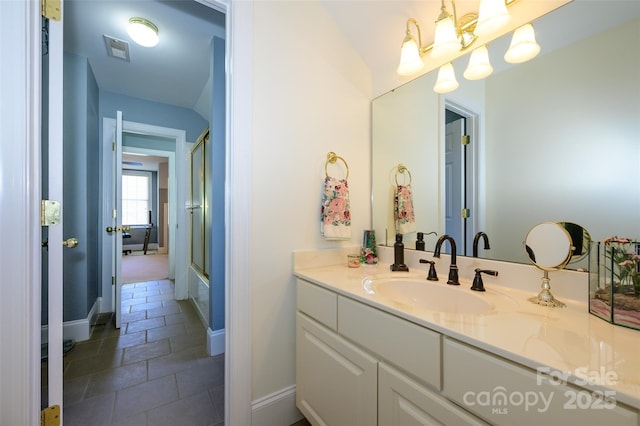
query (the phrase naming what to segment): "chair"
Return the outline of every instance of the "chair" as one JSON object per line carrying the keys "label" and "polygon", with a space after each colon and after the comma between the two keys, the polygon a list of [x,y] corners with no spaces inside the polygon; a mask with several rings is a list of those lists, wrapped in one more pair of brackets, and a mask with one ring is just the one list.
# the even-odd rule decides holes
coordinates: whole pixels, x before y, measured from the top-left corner
{"label": "chair", "polygon": [[124,232],[123,230],[122,234],[123,242],[123,248],[122,253],[125,255],[127,255],[131,253],[132,251],[129,249],[124,249],[124,239],[130,238],[133,236],[128,232]]}

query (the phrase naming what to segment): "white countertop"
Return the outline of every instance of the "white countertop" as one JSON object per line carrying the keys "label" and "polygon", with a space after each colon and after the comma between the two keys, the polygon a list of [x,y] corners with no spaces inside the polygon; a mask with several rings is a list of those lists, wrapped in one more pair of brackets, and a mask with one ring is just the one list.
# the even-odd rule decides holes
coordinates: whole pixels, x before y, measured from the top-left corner
{"label": "white countertop", "polygon": [[426,272],[390,272],[388,263],[380,263],[376,265],[364,265],[359,268],[349,268],[345,265],[302,268],[294,270],[296,276],[345,296],[365,303],[433,330],[534,369],[547,366],[553,376],[569,373],[567,381],[589,389],[606,389],[615,391],[615,400],[640,409],[640,331],[610,324],[588,313],[588,305],[565,300],[567,308],[553,308],[536,305],[527,300],[536,294],[499,286],[490,282],[490,277],[483,277],[487,291],[483,293],[470,290],[471,280],[461,278],[459,287],[455,287],[456,291],[471,293],[484,298],[495,306],[494,310],[485,314],[471,314],[435,311],[396,302],[365,290],[363,280],[367,277],[377,275],[405,276],[424,279],[425,285],[446,286],[446,274],[441,273],[439,282],[426,281]]}

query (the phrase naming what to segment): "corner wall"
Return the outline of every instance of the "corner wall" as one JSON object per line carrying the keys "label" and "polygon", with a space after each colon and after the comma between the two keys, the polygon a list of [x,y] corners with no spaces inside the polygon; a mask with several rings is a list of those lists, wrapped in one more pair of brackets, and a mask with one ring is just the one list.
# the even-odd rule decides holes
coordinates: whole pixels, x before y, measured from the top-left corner
{"label": "corner wall", "polygon": [[[251,248],[252,376],[253,424],[269,424],[266,412],[270,401],[291,401],[291,388],[295,383],[295,280],[292,274],[292,253],[295,249],[339,247],[345,245],[360,245],[363,231],[370,226],[370,118],[371,78],[370,71],[345,40],[319,1],[291,2],[267,2],[253,3],[253,160],[245,166],[252,176],[251,223]],[[352,221],[352,235],[350,241],[328,242],[319,233],[320,203],[326,157],[329,151],[334,151],[348,162]],[[342,170],[329,168],[331,175],[338,175]],[[280,415],[278,424],[286,424],[285,415]]]}

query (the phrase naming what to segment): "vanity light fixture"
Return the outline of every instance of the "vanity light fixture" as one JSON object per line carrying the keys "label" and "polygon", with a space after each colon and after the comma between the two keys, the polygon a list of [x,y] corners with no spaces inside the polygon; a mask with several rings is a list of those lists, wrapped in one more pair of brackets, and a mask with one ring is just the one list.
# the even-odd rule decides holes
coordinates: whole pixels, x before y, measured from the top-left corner
{"label": "vanity light fixture", "polygon": [[488,51],[486,45],[483,45],[474,50],[471,54],[468,65],[463,74],[467,80],[479,80],[488,77],[493,71],[489,58]]}
{"label": "vanity light fixture", "polygon": [[533,27],[530,23],[518,28],[514,32],[510,46],[504,56],[505,61],[514,64],[523,63],[535,57],[540,52],[540,47],[536,41]]}
{"label": "vanity light fixture", "polygon": [[[412,75],[418,72],[424,68],[424,63],[422,60],[422,56],[426,53],[426,49],[422,47],[420,27],[414,18],[408,18],[406,26],[406,35],[401,48],[401,54],[400,63],[397,70],[397,74],[405,76]],[[410,32],[410,24],[412,24],[416,27],[418,35],[418,43]]]}
{"label": "vanity light fixture", "polygon": [[157,26],[150,21],[146,19],[138,17],[133,17],[129,19],[127,30],[130,37],[138,44],[145,47],[152,47],[158,44],[159,41],[158,30]]}
{"label": "vanity light fixture", "polygon": [[458,21],[457,16],[455,2],[451,0],[453,12],[453,16],[448,12],[445,5],[444,0],[441,0],[441,11],[436,23],[433,47],[431,51],[431,56],[435,59],[441,58],[455,53],[470,46],[477,38],[473,31],[475,28],[475,22],[478,16],[474,13],[466,14]]}
{"label": "vanity light fixture", "polygon": [[478,36],[484,36],[494,33],[503,27],[509,22],[511,18],[504,0],[481,0],[479,7],[478,18],[475,30],[475,34]]}
{"label": "vanity light fixture", "polygon": [[441,66],[438,72],[438,77],[433,89],[437,93],[441,94],[450,92],[458,88],[459,84],[455,76],[455,72],[452,63],[448,63],[442,66]]}

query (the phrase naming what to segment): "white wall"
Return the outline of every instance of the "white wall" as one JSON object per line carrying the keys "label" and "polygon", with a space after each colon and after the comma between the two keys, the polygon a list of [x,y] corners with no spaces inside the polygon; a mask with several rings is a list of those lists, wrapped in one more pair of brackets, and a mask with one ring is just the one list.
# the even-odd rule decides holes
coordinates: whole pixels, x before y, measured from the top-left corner
{"label": "white wall", "polygon": [[[439,225],[440,221],[439,192],[438,183],[440,171],[440,151],[438,133],[439,123],[438,96],[432,89],[437,77],[433,73],[408,83],[385,95],[374,100],[372,125],[375,149],[373,157],[373,227],[376,231],[378,244],[393,244],[395,231],[394,216],[394,192],[398,164],[402,164],[410,171],[417,231],[426,232],[436,231],[440,234]],[[405,247],[415,247],[416,233],[412,233],[404,237]],[[399,185],[408,182],[402,174],[398,178]],[[430,248],[436,239],[427,236]]]}
{"label": "white wall", "polygon": [[[492,247],[492,255],[499,259],[510,252],[522,252],[520,239],[508,236],[525,236],[530,225],[545,221],[566,220],[576,222],[588,229],[593,239],[599,240],[615,234],[633,238],[640,237],[637,227],[640,210],[638,187],[640,180],[640,146],[637,140],[640,129],[640,73],[640,57],[636,43],[640,38],[640,22],[636,20],[606,33],[548,54],[494,76],[487,83],[487,112],[497,119],[488,116],[487,141],[487,234],[509,244]],[[539,75],[549,75],[541,80]],[[515,85],[511,82],[527,82]]]}
{"label": "white wall", "polygon": [[[295,384],[295,281],[292,275],[292,251],[296,249],[327,248],[361,243],[362,233],[370,224],[369,182],[370,170],[370,115],[371,81],[369,70],[344,40],[319,1],[281,2],[264,1],[253,4],[253,121],[251,241],[252,355],[252,401],[257,400]],[[343,242],[326,242],[319,232],[320,202],[326,156],[329,151],[334,151],[348,162],[352,215],[352,240]]]}

